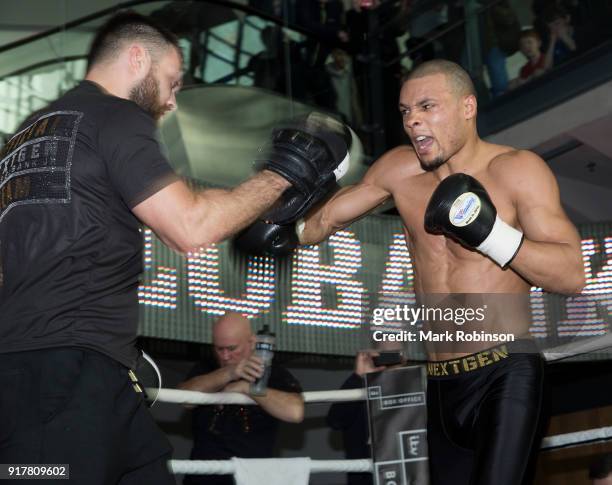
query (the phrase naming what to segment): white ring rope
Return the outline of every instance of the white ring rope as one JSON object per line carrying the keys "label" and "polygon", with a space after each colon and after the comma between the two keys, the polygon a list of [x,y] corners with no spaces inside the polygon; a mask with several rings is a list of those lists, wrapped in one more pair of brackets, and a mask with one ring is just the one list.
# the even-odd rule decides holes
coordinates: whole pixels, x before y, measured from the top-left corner
{"label": "white ring rope", "polygon": [[[146,388],[148,392],[158,392],[157,400],[161,402],[180,404],[193,404],[197,405],[214,404],[257,404],[254,400],[244,394],[232,392],[205,393],[197,391],[193,391],[172,389],[156,389]],[[317,403],[340,402],[365,400],[366,396],[366,391],[362,388],[357,389],[326,391],[315,391],[302,393],[305,403]]]}
{"label": "white ring rope", "polygon": [[605,349],[612,346],[612,333],[608,333],[602,336],[589,338],[548,349],[542,353],[547,361],[554,361]]}
{"label": "white ring rope", "polygon": [[[204,393],[193,391],[161,388],[157,397],[157,401],[180,404],[193,404],[197,405],[208,404],[255,404],[254,400],[241,393]],[[607,348],[612,346],[612,332],[603,336],[591,338],[549,349],[543,352],[544,358],[548,361],[555,361]],[[320,391],[306,392],[302,394],[306,403],[325,402],[338,402],[366,400],[366,389],[352,389],[348,390]],[[150,389],[151,395],[155,395],[158,389]]]}
{"label": "white ring rope", "polygon": [[[542,440],[541,450],[551,450],[595,443],[612,439],[612,427],[599,428],[547,437]],[[236,465],[230,460],[170,460],[169,464],[173,473],[178,474],[234,474]],[[310,473],[325,472],[372,472],[373,468],[372,459],[359,459],[357,460],[310,460]],[[269,458],[271,470],[276,460],[284,460],[281,458]]]}
{"label": "white ring rope", "polygon": [[[233,474],[235,471],[235,464],[230,460],[170,460],[169,463],[172,472],[176,474]],[[314,460],[310,459],[310,473],[333,472],[371,472],[373,469],[372,461],[368,459],[342,460]],[[284,460],[281,458],[263,459],[269,462],[272,470],[275,461]]]}
{"label": "white ring rope", "polygon": [[612,427],[603,427],[600,428],[563,434],[547,437],[543,439],[541,449],[546,450],[576,446],[584,444],[589,444],[612,439]]}

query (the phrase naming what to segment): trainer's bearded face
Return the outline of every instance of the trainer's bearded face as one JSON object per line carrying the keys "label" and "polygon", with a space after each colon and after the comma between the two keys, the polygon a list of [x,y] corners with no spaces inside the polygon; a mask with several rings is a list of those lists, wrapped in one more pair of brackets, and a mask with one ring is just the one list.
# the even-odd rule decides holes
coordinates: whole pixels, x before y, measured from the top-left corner
{"label": "trainer's bearded face", "polygon": [[135,86],[132,89],[130,93],[130,99],[140,106],[145,111],[153,117],[154,119],[159,120],[167,110],[165,104],[160,103],[160,93],[159,84],[153,73],[155,67],[152,67],[146,77]]}
{"label": "trainer's bearded face", "polygon": [[448,161],[459,149],[465,141],[465,120],[460,116],[461,112],[460,100],[449,87],[444,75],[436,74],[406,81],[402,87],[400,94],[400,111],[402,115],[404,129],[410,139],[422,166],[426,170],[434,170]]}
{"label": "trainer's bearded face", "polygon": [[167,53],[162,56],[159,61],[152,64],[149,71],[143,80],[138,83],[131,89],[129,99],[133,101],[156,120],[158,120],[167,112],[176,108],[176,92],[180,89],[181,81],[181,59],[175,49],[169,49]]}

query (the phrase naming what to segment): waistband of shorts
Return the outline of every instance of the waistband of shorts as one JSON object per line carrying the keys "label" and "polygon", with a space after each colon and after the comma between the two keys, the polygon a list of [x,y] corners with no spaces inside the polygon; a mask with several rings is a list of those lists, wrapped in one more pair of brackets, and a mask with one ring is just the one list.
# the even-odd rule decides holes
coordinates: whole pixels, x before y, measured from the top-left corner
{"label": "waistband of shorts", "polygon": [[443,378],[464,375],[499,363],[507,359],[513,354],[529,353],[534,354],[539,354],[539,351],[534,341],[530,339],[521,339],[515,341],[502,344],[471,354],[464,356],[442,361],[430,361],[426,364],[428,378]]}

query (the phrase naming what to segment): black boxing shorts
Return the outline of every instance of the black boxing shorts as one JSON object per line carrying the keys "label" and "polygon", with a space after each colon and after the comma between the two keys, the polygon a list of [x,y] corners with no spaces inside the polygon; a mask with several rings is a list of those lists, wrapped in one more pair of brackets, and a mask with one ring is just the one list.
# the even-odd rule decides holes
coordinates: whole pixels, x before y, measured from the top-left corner
{"label": "black boxing shorts", "polygon": [[428,363],[428,387],[427,391],[428,421],[428,437],[431,485],[522,485],[530,458],[539,446],[539,435],[538,430],[543,390],[544,360],[530,341],[520,341],[495,347],[457,359]]}
{"label": "black boxing shorts", "polygon": [[[111,358],[91,350],[76,348],[53,348],[41,350],[0,354],[0,382],[2,393],[0,400],[0,463],[68,465],[69,483],[79,485],[169,485],[177,483],[166,466],[172,450],[168,439],[158,427],[145,403],[142,392],[135,386],[128,369]],[[63,484],[62,480],[50,478],[27,482],[45,484]]]}

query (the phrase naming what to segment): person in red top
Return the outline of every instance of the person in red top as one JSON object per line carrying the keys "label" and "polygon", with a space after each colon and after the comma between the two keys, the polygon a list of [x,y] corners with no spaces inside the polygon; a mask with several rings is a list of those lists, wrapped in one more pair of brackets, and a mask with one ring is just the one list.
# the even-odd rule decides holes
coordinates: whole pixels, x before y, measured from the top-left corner
{"label": "person in red top", "polygon": [[550,48],[545,54],[541,50],[542,42],[539,34],[533,29],[522,31],[519,41],[519,48],[522,54],[527,58],[528,62],[521,68],[519,76],[510,83],[510,88],[516,88],[537,77],[542,75],[552,67],[552,51]]}

